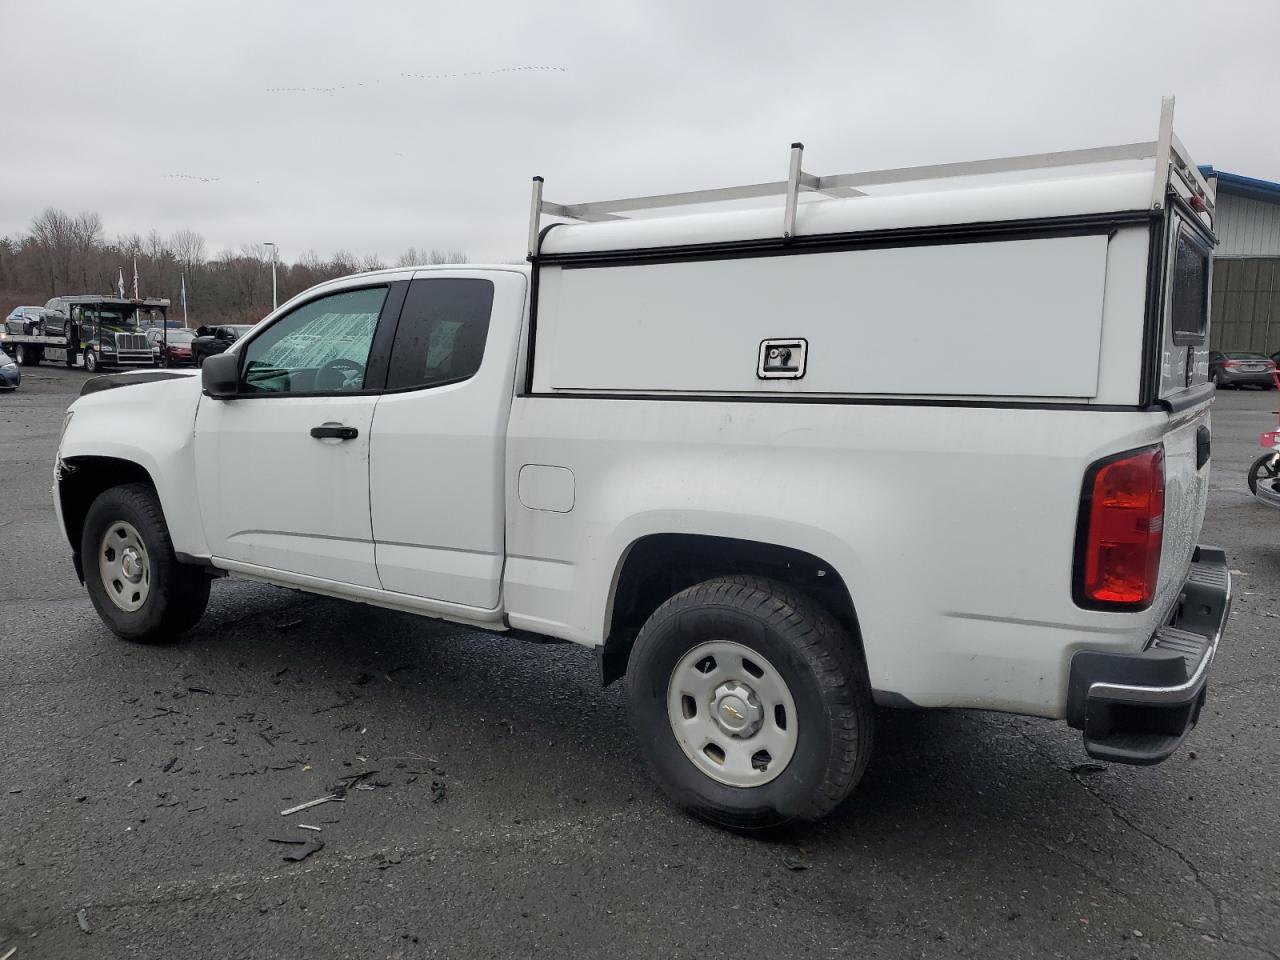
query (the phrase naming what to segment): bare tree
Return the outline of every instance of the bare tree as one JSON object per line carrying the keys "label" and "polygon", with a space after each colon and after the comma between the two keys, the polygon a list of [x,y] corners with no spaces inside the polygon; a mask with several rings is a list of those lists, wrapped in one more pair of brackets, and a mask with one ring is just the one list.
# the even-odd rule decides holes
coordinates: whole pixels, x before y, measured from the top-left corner
{"label": "bare tree", "polygon": [[142,255],[143,249],[143,243],[141,235],[135,232],[130,234],[123,234],[118,237],[115,242],[115,246],[119,252],[127,256]]}
{"label": "bare tree", "polygon": [[75,248],[76,272],[80,280],[81,288],[86,290],[90,289],[90,274],[94,269],[95,254],[102,243],[103,227],[100,215],[95,212],[82,212],[72,221],[71,228]]}
{"label": "bare tree", "polygon": [[438,264],[465,264],[470,261],[466,253],[455,250],[444,250],[433,248],[428,257],[426,262],[433,265]]}
{"label": "bare tree", "polygon": [[432,248],[428,253],[424,247],[421,251],[415,247],[410,247],[399,256],[396,265],[403,267],[421,265],[463,264],[469,263],[469,259],[466,253],[455,250],[445,250],[438,248]]}
{"label": "bare tree", "polygon": [[67,283],[71,272],[71,263],[75,248],[74,220],[61,209],[50,207],[32,219],[29,243],[36,252],[42,266],[43,280],[51,297],[57,295],[59,287]]}
{"label": "bare tree", "polygon": [[330,264],[331,269],[336,271],[336,275],[343,275],[358,272],[359,268],[359,263],[353,255],[348,251],[344,249],[340,249],[334,254]]}
{"label": "bare tree", "polygon": [[172,256],[166,239],[157,230],[152,229],[148,234],[144,246],[144,252],[151,260],[160,261]]}
{"label": "bare tree", "polygon": [[[270,249],[261,243],[223,250],[212,258],[204,237],[194,230],[180,230],[166,236],[155,230],[105,238],[102,217],[90,211],[73,216],[52,206],[33,218],[28,231],[0,240],[0,317],[19,304],[37,303],[56,295],[114,291],[121,272],[127,288],[131,285],[133,262],[136,257],[140,294],[178,300],[185,273],[192,323],[254,322],[269,312],[271,302]],[[279,290],[282,299],[322,282],[352,273],[384,268],[382,257],[339,250],[327,259],[308,249],[292,263],[277,263]],[[467,254],[457,250],[424,247],[407,249],[395,262],[400,265],[468,263]]]}
{"label": "bare tree", "polygon": [[169,240],[169,248],[179,263],[188,271],[203,264],[206,258],[206,247],[204,237],[199,233],[191,230],[183,229],[174,233]]}

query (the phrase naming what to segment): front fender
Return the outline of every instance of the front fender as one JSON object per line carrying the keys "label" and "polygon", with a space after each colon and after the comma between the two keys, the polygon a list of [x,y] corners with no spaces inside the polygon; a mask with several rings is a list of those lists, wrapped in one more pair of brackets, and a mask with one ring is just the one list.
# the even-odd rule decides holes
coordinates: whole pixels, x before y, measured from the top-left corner
{"label": "front fender", "polygon": [[146,471],[157,491],[175,551],[195,557],[209,556],[197,505],[192,429],[201,395],[199,377],[180,377],[155,381],[130,383],[127,387],[92,392],[77,399],[70,408],[71,417],[58,448],[58,461],[65,463],[88,457],[110,458],[136,464]]}

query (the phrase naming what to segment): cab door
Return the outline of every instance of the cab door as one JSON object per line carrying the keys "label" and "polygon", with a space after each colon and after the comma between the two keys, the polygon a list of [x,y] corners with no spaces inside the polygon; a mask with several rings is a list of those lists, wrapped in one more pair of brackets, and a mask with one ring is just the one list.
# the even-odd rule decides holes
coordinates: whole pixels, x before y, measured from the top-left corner
{"label": "cab door", "polygon": [[514,271],[453,269],[420,272],[409,286],[391,349],[386,386],[375,411],[370,459],[371,513],[378,572],[385,590],[485,610],[498,607],[505,552],[504,518],[505,436],[512,398],[516,352],[525,299],[525,277]]}
{"label": "cab door", "polygon": [[205,533],[214,557],[251,567],[378,589],[369,506],[369,450],[373,415],[384,370],[373,347],[382,318],[399,308],[390,283],[363,284],[325,293],[298,306],[248,336],[237,349],[240,359],[239,395],[227,401],[201,397],[195,428],[198,497]]}

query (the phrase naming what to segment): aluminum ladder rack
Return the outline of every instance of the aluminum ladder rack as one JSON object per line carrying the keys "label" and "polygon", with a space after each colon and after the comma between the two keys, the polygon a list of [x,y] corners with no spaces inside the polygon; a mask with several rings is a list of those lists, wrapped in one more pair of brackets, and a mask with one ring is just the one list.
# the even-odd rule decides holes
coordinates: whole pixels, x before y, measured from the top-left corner
{"label": "aluminum ladder rack", "polygon": [[627,219],[626,212],[785,195],[782,237],[789,240],[794,234],[800,191],[808,191],[834,198],[867,196],[860,188],[1074,166],[1138,160],[1153,160],[1155,173],[1150,209],[1163,210],[1171,188],[1197,212],[1211,217],[1215,206],[1215,194],[1172,129],[1174,97],[1163,98],[1157,140],[1109,146],[972,161],[817,176],[802,170],[803,143],[791,144],[787,179],[755,184],[582,203],[561,204],[543,200],[543,177],[533,176],[527,256],[532,260],[538,256],[542,214],[586,223]]}

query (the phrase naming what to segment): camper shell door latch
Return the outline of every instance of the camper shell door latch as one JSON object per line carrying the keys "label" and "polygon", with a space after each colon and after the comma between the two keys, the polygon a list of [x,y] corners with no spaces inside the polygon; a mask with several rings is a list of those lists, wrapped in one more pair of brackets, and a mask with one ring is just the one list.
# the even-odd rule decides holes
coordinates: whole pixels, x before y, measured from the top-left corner
{"label": "camper shell door latch", "polygon": [[760,342],[757,372],[758,379],[800,379],[805,375],[807,356],[807,340],[800,338],[792,339],[768,339]]}

